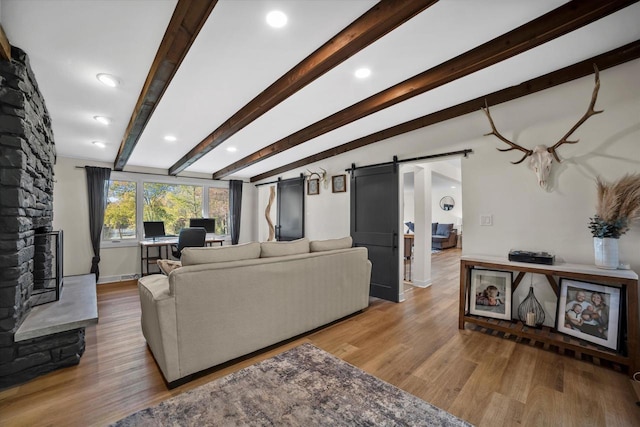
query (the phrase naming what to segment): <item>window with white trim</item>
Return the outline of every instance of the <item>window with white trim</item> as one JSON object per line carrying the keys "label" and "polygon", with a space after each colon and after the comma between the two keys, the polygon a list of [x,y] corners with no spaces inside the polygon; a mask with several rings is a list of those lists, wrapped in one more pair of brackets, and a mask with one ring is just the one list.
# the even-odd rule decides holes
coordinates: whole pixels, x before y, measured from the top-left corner
{"label": "window with white trim", "polygon": [[111,175],[102,235],[102,246],[111,247],[137,245],[139,240],[143,238],[143,221],[164,221],[166,234],[178,234],[181,229],[189,226],[189,218],[215,218],[216,234],[223,236],[228,235],[229,211],[229,191],[227,182],[204,180],[192,178],[173,177],[113,171]]}
{"label": "window with white trim", "polygon": [[137,240],[136,191],[137,186],[135,182],[120,180],[110,180],[104,217],[104,223],[102,233],[102,241]]}

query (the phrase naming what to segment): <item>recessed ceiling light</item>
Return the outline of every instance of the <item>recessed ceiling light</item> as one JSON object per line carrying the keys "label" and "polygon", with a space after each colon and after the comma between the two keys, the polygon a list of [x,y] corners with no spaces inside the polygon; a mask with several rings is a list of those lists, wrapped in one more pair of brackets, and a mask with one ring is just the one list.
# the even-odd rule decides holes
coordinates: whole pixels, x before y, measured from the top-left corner
{"label": "recessed ceiling light", "polygon": [[166,135],[165,137],[164,135],[164,140],[171,142],[174,142],[178,139],[175,136],[171,135]]}
{"label": "recessed ceiling light", "polygon": [[100,148],[104,149],[106,146],[106,144],[102,142],[98,141],[92,141],[92,144]]}
{"label": "recessed ceiling light", "polygon": [[96,76],[99,81],[107,86],[111,87],[115,87],[119,86],[120,82],[118,78],[112,75],[104,73],[101,73],[96,75]]}
{"label": "recessed ceiling light", "polygon": [[232,146],[228,147],[225,149],[229,152],[236,152],[237,150],[237,148]]}
{"label": "recessed ceiling light", "polygon": [[451,186],[452,189],[458,188],[455,186]]}
{"label": "recessed ceiling light", "polygon": [[287,23],[288,19],[286,15],[282,12],[277,10],[269,12],[266,16],[266,20],[268,24],[272,27],[276,28],[280,28],[284,27]]}
{"label": "recessed ceiling light", "polygon": [[357,78],[363,79],[369,77],[371,74],[371,70],[368,68],[360,68],[356,70],[354,74]]}
{"label": "recessed ceiling light", "polygon": [[111,119],[107,117],[101,116],[96,116],[92,117],[98,122],[105,125],[109,125],[111,123]]}

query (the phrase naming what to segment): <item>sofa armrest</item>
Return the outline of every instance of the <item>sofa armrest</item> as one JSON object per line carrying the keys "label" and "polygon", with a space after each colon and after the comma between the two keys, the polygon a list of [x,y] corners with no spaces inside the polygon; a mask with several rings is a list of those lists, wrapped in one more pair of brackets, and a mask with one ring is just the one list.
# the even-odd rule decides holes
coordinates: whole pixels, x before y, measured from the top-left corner
{"label": "sofa armrest", "polygon": [[175,298],[169,294],[169,281],[167,276],[157,274],[139,278],[138,285],[141,307],[141,322],[143,334],[155,357],[157,363],[168,381],[180,378],[178,358],[178,347],[176,313]]}
{"label": "sofa armrest", "polygon": [[453,228],[449,234],[449,235],[447,247],[455,247],[457,244],[457,229]]}

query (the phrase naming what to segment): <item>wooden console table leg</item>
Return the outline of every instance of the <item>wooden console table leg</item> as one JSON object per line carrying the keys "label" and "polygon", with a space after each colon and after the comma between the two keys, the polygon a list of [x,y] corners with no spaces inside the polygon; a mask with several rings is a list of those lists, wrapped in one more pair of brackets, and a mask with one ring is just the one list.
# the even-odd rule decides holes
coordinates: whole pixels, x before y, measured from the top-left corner
{"label": "wooden console table leg", "polygon": [[638,328],[638,322],[640,321],[638,307],[638,283],[636,280],[635,282],[627,285],[628,308],[627,321],[627,339],[630,364],[630,376],[633,376],[640,368],[640,364],[639,345],[638,341],[640,332]]}
{"label": "wooden console table leg", "polygon": [[459,307],[459,329],[464,329],[464,325],[465,323],[464,318],[466,306],[466,291],[468,283],[468,278],[469,270],[465,261],[460,262],[460,284]]}

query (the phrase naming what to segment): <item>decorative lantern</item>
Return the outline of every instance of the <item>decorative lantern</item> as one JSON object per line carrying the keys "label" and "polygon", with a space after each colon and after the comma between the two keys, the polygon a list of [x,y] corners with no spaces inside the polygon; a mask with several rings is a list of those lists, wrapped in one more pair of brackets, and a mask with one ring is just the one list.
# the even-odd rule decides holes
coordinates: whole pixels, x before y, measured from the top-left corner
{"label": "decorative lantern", "polygon": [[543,308],[536,298],[534,294],[533,286],[531,284],[528,296],[522,302],[518,307],[518,316],[520,320],[528,326],[535,327],[539,327],[544,323],[545,317],[545,313]]}

